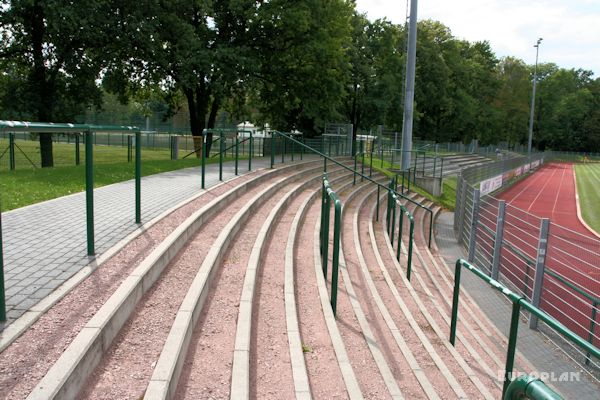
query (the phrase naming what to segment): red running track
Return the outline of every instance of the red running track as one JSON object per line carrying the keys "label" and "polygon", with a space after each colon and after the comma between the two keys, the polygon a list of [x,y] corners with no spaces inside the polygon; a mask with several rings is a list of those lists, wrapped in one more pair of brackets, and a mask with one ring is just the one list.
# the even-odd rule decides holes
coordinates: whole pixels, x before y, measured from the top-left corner
{"label": "red running track", "polygon": [[[578,219],[574,169],[572,164],[559,164],[554,163],[543,166],[536,172],[500,194],[498,198],[507,201],[507,210],[505,232],[505,239],[519,247],[532,260],[537,259],[536,251],[539,235],[540,218],[550,218],[550,225],[546,263],[546,269],[557,273],[592,296],[600,298],[600,240]],[[586,340],[589,340],[590,330],[599,320],[600,315],[592,322],[592,302],[547,273],[544,278],[544,282],[540,307]],[[530,290],[533,279],[533,269],[526,271],[518,266],[524,264],[516,254],[503,247],[502,254],[501,269],[506,268],[504,274],[516,284],[527,280]],[[596,326],[594,330],[594,344],[600,345],[600,328]]]}

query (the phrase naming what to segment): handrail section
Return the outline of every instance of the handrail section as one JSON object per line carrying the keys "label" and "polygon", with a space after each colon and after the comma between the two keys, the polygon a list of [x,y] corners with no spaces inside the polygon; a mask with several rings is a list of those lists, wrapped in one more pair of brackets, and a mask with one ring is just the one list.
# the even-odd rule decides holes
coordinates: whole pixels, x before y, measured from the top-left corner
{"label": "handrail section", "polygon": [[522,375],[513,380],[509,385],[503,398],[505,400],[521,400],[525,399],[536,400],[561,400],[562,397],[546,385],[543,381],[538,378],[527,375]]}
{"label": "handrail section", "polygon": [[[272,131],[272,139],[277,135],[294,143],[300,146],[301,149],[306,149],[324,158],[324,170],[327,171],[327,161],[329,161],[361,177],[361,180],[366,180],[374,184],[379,188],[382,188],[387,191],[393,190],[393,193],[397,196],[413,204],[417,207],[421,208],[430,214],[430,229],[428,246],[431,248],[433,211],[429,208],[419,203],[399,192],[378,182],[366,175],[341,163],[327,155],[291,137],[285,133],[277,131]],[[272,149],[271,154],[271,169],[274,165],[274,153]],[[284,155],[282,152],[282,162]]]}
{"label": "handrail section", "polygon": [[341,229],[341,222],[342,202],[332,188],[328,180],[326,172],[323,175],[322,190],[321,213],[320,238],[320,246],[322,258],[322,267],[325,280],[327,280],[328,259],[329,245],[329,228],[331,203],[333,202],[334,206],[334,223],[333,244],[332,267],[331,290],[331,305],[334,316],[336,315],[338,280],[339,260]]}
{"label": "handrail section", "polygon": [[504,285],[488,276],[487,274],[465,260],[457,259],[455,266],[455,277],[450,332],[450,344],[455,345],[459,300],[461,273],[462,267],[466,268],[488,284],[494,289],[498,290],[512,302],[512,309],[510,329],[506,360],[503,390],[503,399],[511,382],[511,381],[517,342],[517,336],[519,324],[519,319],[521,308],[523,308],[543,321],[551,328],[557,331],[567,339],[595,357],[600,357],[600,350],[592,344],[587,342],[555,319],[529,302],[521,296],[513,292]]}
{"label": "handrail section", "polygon": [[[16,121],[0,121],[0,132],[7,132],[65,133],[78,134],[82,132],[85,134],[86,163],[85,167],[86,199],[86,218],[87,252],[88,256],[93,256],[95,252],[94,211],[93,191],[94,187],[93,178],[93,147],[92,132],[133,132],[135,136],[135,165],[134,169],[135,191],[135,223],[141,225],[141,131],[138,127],[126,126],[114,126],[64,123],[47,123]],[[3,256],[0,254],[0,321],[6,321],[6,309],[4,287],[4,269]],[[2,234],[0,221],[0,252],[2,252]]]}

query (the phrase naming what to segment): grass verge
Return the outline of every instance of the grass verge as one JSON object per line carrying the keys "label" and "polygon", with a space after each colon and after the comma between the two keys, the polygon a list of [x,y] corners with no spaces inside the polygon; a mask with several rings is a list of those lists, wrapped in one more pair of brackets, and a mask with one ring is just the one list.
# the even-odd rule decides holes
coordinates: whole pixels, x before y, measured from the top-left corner
{"label": "grass verge", "polygon": [[[457,178],[454,176],[450,177],[446,177],[443,179],[442,188],[443,188],[441,196],[434,196],[420,187],[411,184],[410,189],[448,210],[454,211],[455,207]],[[391,171],[392,165],[387,161],[373,157],[373,169],[378,171],[391,178],[396,174]],[[367,167],[370,162],[368,158],[364,160]]]}
{"label": "grass verge", "polygon": [[[24,164],[17,164],[16,171],[8,171],[5,167],[0,172],[0,193],[2,204],[2,211],[10,210],[67,195],[85,190],[85,149],[81,145],[81,166],[74,165],[74,146],[66,144],[54,144],[54,155],[57,166],[53,168],[38,168],[28,167]],[[94,187],[99,187],[132,179],[134,178],[134,162],[127,162],[126,148],[107,146],[94,146]],[[200,160],[193,156],[184,159],[170,160],[170,150],[164,150],[142,149],[142,176],[146,176],[191,167],[200,167]],[[218,157],[211,157],[206,159],[207,163],[218,163]],[[233,157],[224,157],[224,161],[231,161]]]}

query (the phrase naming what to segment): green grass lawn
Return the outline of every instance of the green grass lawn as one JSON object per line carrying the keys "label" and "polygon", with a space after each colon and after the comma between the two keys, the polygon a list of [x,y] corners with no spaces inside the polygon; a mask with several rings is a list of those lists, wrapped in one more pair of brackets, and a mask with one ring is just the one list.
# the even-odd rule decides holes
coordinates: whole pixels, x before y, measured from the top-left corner
{"label": "green grass lawn", "polygon": [[[2,211],[6,211],[85,190],[85,154],[83,144],[81,148],[81,165],[75,166],[74,144],[54,143],[54,150],[55,168],[34,168],[24,159],[17,158],[17,166],[15,171],[8,171],[8,152],[0,160],[0,194]],[[99,187],[127,180],[134,178],[134,162],[127,163],[127,149],[123,147],[109,146],[94,146],[94,187]],[[193,156],[184,159],[170,160],[170,150],[142,149],[142,176],[150,175],[190,167],[200,167],[200,160]],[[25,151],[30,151],[35,158],[34,163],[39,164],[39,143],[31,141],[18,141],[19,146]],[[0,155],[7,145],[7,140],[0,140]],[[220,161],[218,157],[207,158],[207,163],[216,163]],[[224,157],[226,161],[232,160],[232,157]],[[36,155],[35,151],[36,145],[38,149]]]}
{"label": "green grass lawn", "polygon": [[596,232],[600,232],[600,203],[600,164],[594,163],[576,164],[575,169],[577,180],[577,187],[579,198],[579,204],[583,218],[589,226],[593,228]]}
{"label": "green grass lawn", "polygon": [[[417,186],[411,185],[411,189],[419,194],[451,211],[455,209],[456,190],[457,178],[455,177],[445,177],[443,180],[443,192],[441,196],[434,196]],[[384,160],[382,164],[381,159],[373,157],[373,169],[382,173],[391,178],[396,174],[389,169],[393,167],[389,162]],[[368,167],[370,161],[366,157],[365,162],[366,166]],[[394,167],[398,167],[395,163]]]}

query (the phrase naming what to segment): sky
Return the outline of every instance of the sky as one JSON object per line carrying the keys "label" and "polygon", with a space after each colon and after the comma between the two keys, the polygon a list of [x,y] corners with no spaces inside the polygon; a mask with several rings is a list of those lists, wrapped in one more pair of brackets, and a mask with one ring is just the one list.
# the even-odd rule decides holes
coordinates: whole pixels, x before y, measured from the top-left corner
{"label": "sky", "polygon": [[[418,5],[418,19],[433,19],[441,22],[449,28],[455,37],[473,42],[487,40],[498,57],[513,56],[521,59],[532,66],[535,62],[536,51],[533,46],[539,37],[544,38],[539,48],[539,63],[552,62],[563,68],[580,68],[593,71],[596,78],[600,77],[600,0],[419,0]],[[403,23],[407,14],[407,0],[356,0],[358,12],[366,13],[370,20],[384,17],[394,23]]]}

